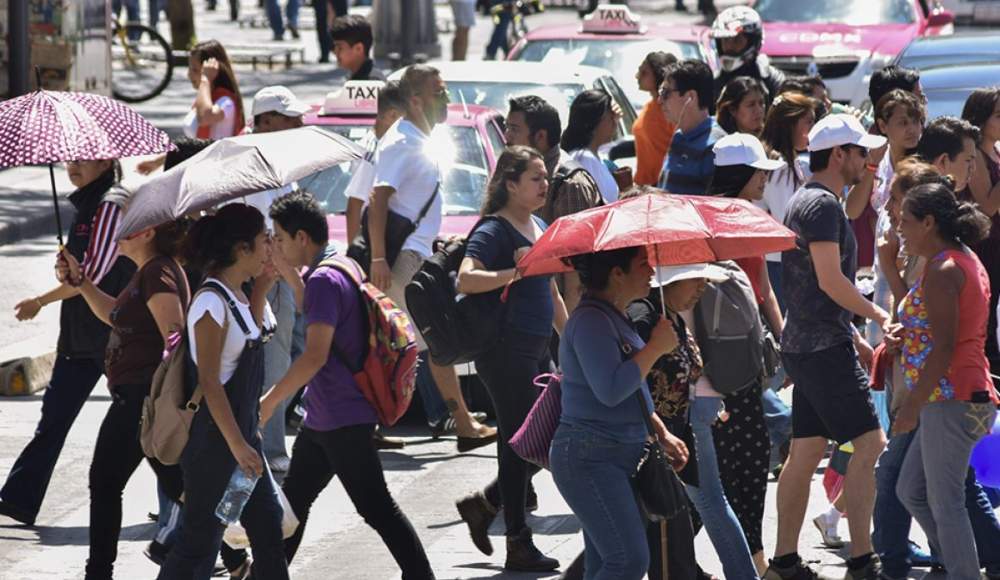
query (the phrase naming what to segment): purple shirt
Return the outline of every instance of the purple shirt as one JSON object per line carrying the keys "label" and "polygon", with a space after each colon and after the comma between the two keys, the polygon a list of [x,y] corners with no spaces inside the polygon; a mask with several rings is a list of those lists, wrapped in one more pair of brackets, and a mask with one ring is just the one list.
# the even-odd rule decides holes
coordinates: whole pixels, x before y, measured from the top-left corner
{"label": "purple shirt", "polygon": [[[304,307],[306,326],[316,323],[334,326],[334,346],[353,365],[360,365],[364,344],[363,336],[364,329],[360,296],[357,288],[347,276],[335,268],[320,267],[309,274],[305,284]],[[304,424],[307,428],[319,431],[328,431],[351,425],[377,423],[377,414],[365,398],[351,372],[341,361],[332,348],[326,363],[309,383],[304,397],[306,413]]]}

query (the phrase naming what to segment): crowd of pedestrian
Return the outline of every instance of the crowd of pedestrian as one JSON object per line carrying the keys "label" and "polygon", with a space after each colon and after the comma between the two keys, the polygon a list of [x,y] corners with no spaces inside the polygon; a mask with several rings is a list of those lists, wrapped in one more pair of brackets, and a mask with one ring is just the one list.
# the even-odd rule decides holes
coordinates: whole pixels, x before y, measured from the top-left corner
{"label": "crowd of pedestrian", "polygon": [[[749,7],[724,10],[711,30],[724,60],[720,75],[701,62],[654,51],[642,61],[635,82],[652,97],[635,124],[637,174],[603,159],[600,152],[616,135],[620,114],[608,93],[597,88],[576,95],[564,126],[554,105],[535,95],[510,99],[505,121],[505,142],[454,276],[453,293],[494,307],[497,341],[473,358],[496,417],[496,430],[466,406],[454,367],[429,359],[424,379],[435,383],[451,421],[431,421],[432,433],[456,432],[460,452],[497,442],[497,477],[481,490],[455,498],[457,512],[480,552],[493,554],[488,527],[503,509],[507,571],[551,571],[562,565],[536,547],[527,515],[538,503],[530,479],[541,470],[511,445],[539,398],[535,377],[559,369],[562,411],[548,452],[553,480],[583,529],[584,554],[566,568],[565,579],[705,578],[693,540],[703,526],[729,579],[801,580],[818,577],[797,553],[813,476],[833,443],[853,450],[831,504],[813,520],[827,545],[842,545],[836,523],[847,513],[850,541],[847,579],[905,578],[913,564],[934,563],[958,580],[1000,576],[1000,524],[968,458],[997,416],[997,297],[1000,286],[1000,88],[983,88],[970,95],[961,116],[929,119],[917,71],[891,66],[875,73],[870,82],[871,116],[831,103],[820,78],[786,78],[760,58],[760,17]],[[158,477],[162,528],[148,550],[163,579],[210,578],[219,554],[231,578],[287,578],[315,499],[337,476],[357,511],[383,540],[406,579],[435,577],[419,534],[390,492],[379,458],[381,408],[366,395],[354,361],[367,356],[372,325],[362,279],[407,315],[416,306],[407,285],[440,249],[442,172],[429,138],[447,116],[448,88],[435,67],[417,64],[380,90],[375,126],[351,172],[347,218],[352,260],[339,255],[330,241],[325,213],[313,196],[290,185],[119,238],[118,227],[129,201],[116,160],[80,160],[67,164],[77,213],[57,262],[55,289],[15,305],[17,319],[30,320],[47,304],[61,302],[59,350],[37,430],[15,463],[0,494],[0,514],[33,525],[69,428],[101,375],[113,396],[95,445],[90,472],[90,545],[86,578],[112,578],[125,485],[145,456],[138,436],[156,372],[176,343],[186,342],[197,386],[187,444],[176,465],[146,457]],[[555,221],[622,200],[675,194],[724,197],[761,208],[794,233],[794,248],[732,261],[665,266],[644,245],[574,255],[571,272],[527,277],[517,265]],[[210,40],[192,48],[189,76],[196,95],[177,151],[143,165],[143,172],[174,166],[215,140],[239,134],[296,130],[308,108],[285,87],[265,87],[254,96],[248,128],[238,82],[222,45]],[[661,444],[692,504],[663,526],[646,518],[631,481],[651,437]],[[344,16],[332,23],[328,45],[354,81],[382,78],[370,59],[371,26],[360,17]],[[223,509],[236,481],[246,479],[246,501],[240,516],[251,552],[225,545]],[[740,316],[754,331],[741,337],[759,357],[745,364],[720,347],[719,328]],[[762,538],[768,475],[778,472],[776,548],[768,559]],[[290,455],[285,441],[286,406],[305,409]],[[928,552],[908,541],[912,518],[925,530]],[[873,266],[874,292],[856,283],[859,265]],[[426,350],[425,328],[411,329],[417,350]],[[292,530],[282,529],[289,508],[297,521]],[[791,387],[791,408],[777,393]],[[290,0],[288,29],[297,34]]]}

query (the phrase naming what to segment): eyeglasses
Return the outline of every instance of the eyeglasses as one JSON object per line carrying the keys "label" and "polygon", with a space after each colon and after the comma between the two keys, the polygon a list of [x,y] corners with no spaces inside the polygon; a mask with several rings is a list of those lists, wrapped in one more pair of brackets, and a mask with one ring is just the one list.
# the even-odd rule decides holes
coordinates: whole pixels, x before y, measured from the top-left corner
{"label": "eyeglasses", "polygon": [[667,100],[672,93],[678,93],[682,92],[678,89],[665,88],[660,90],[659,95],[660,100]]}

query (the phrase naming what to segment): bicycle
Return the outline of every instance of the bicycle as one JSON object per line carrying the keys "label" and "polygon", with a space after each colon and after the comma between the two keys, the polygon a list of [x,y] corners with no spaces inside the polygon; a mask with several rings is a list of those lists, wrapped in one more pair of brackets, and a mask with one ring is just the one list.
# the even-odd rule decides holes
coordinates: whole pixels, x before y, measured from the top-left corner
{"label": "bicycle", "polygon": [[136,22],[126,22],[113,18],[111,22],[112,33],[111,39],[112,91],[114,97],[124,102],[135,103],[152,99],[161,93],[171,81],[173,72],[173,56],[171,46],[155,29]]}

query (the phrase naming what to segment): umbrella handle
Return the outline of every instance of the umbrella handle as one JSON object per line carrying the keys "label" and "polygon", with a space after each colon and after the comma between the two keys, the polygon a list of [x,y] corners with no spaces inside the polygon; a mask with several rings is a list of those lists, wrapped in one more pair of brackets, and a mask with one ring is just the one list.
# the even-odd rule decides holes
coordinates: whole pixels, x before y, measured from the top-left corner
{"label": "umbrella handle", "polygon": [[55,181],[53,164],[49,163],[50,180],[54,206],[57,232],[57,237],[60,251],[63,249],[64,245],[62,234],[63,229],[61,219]]}

